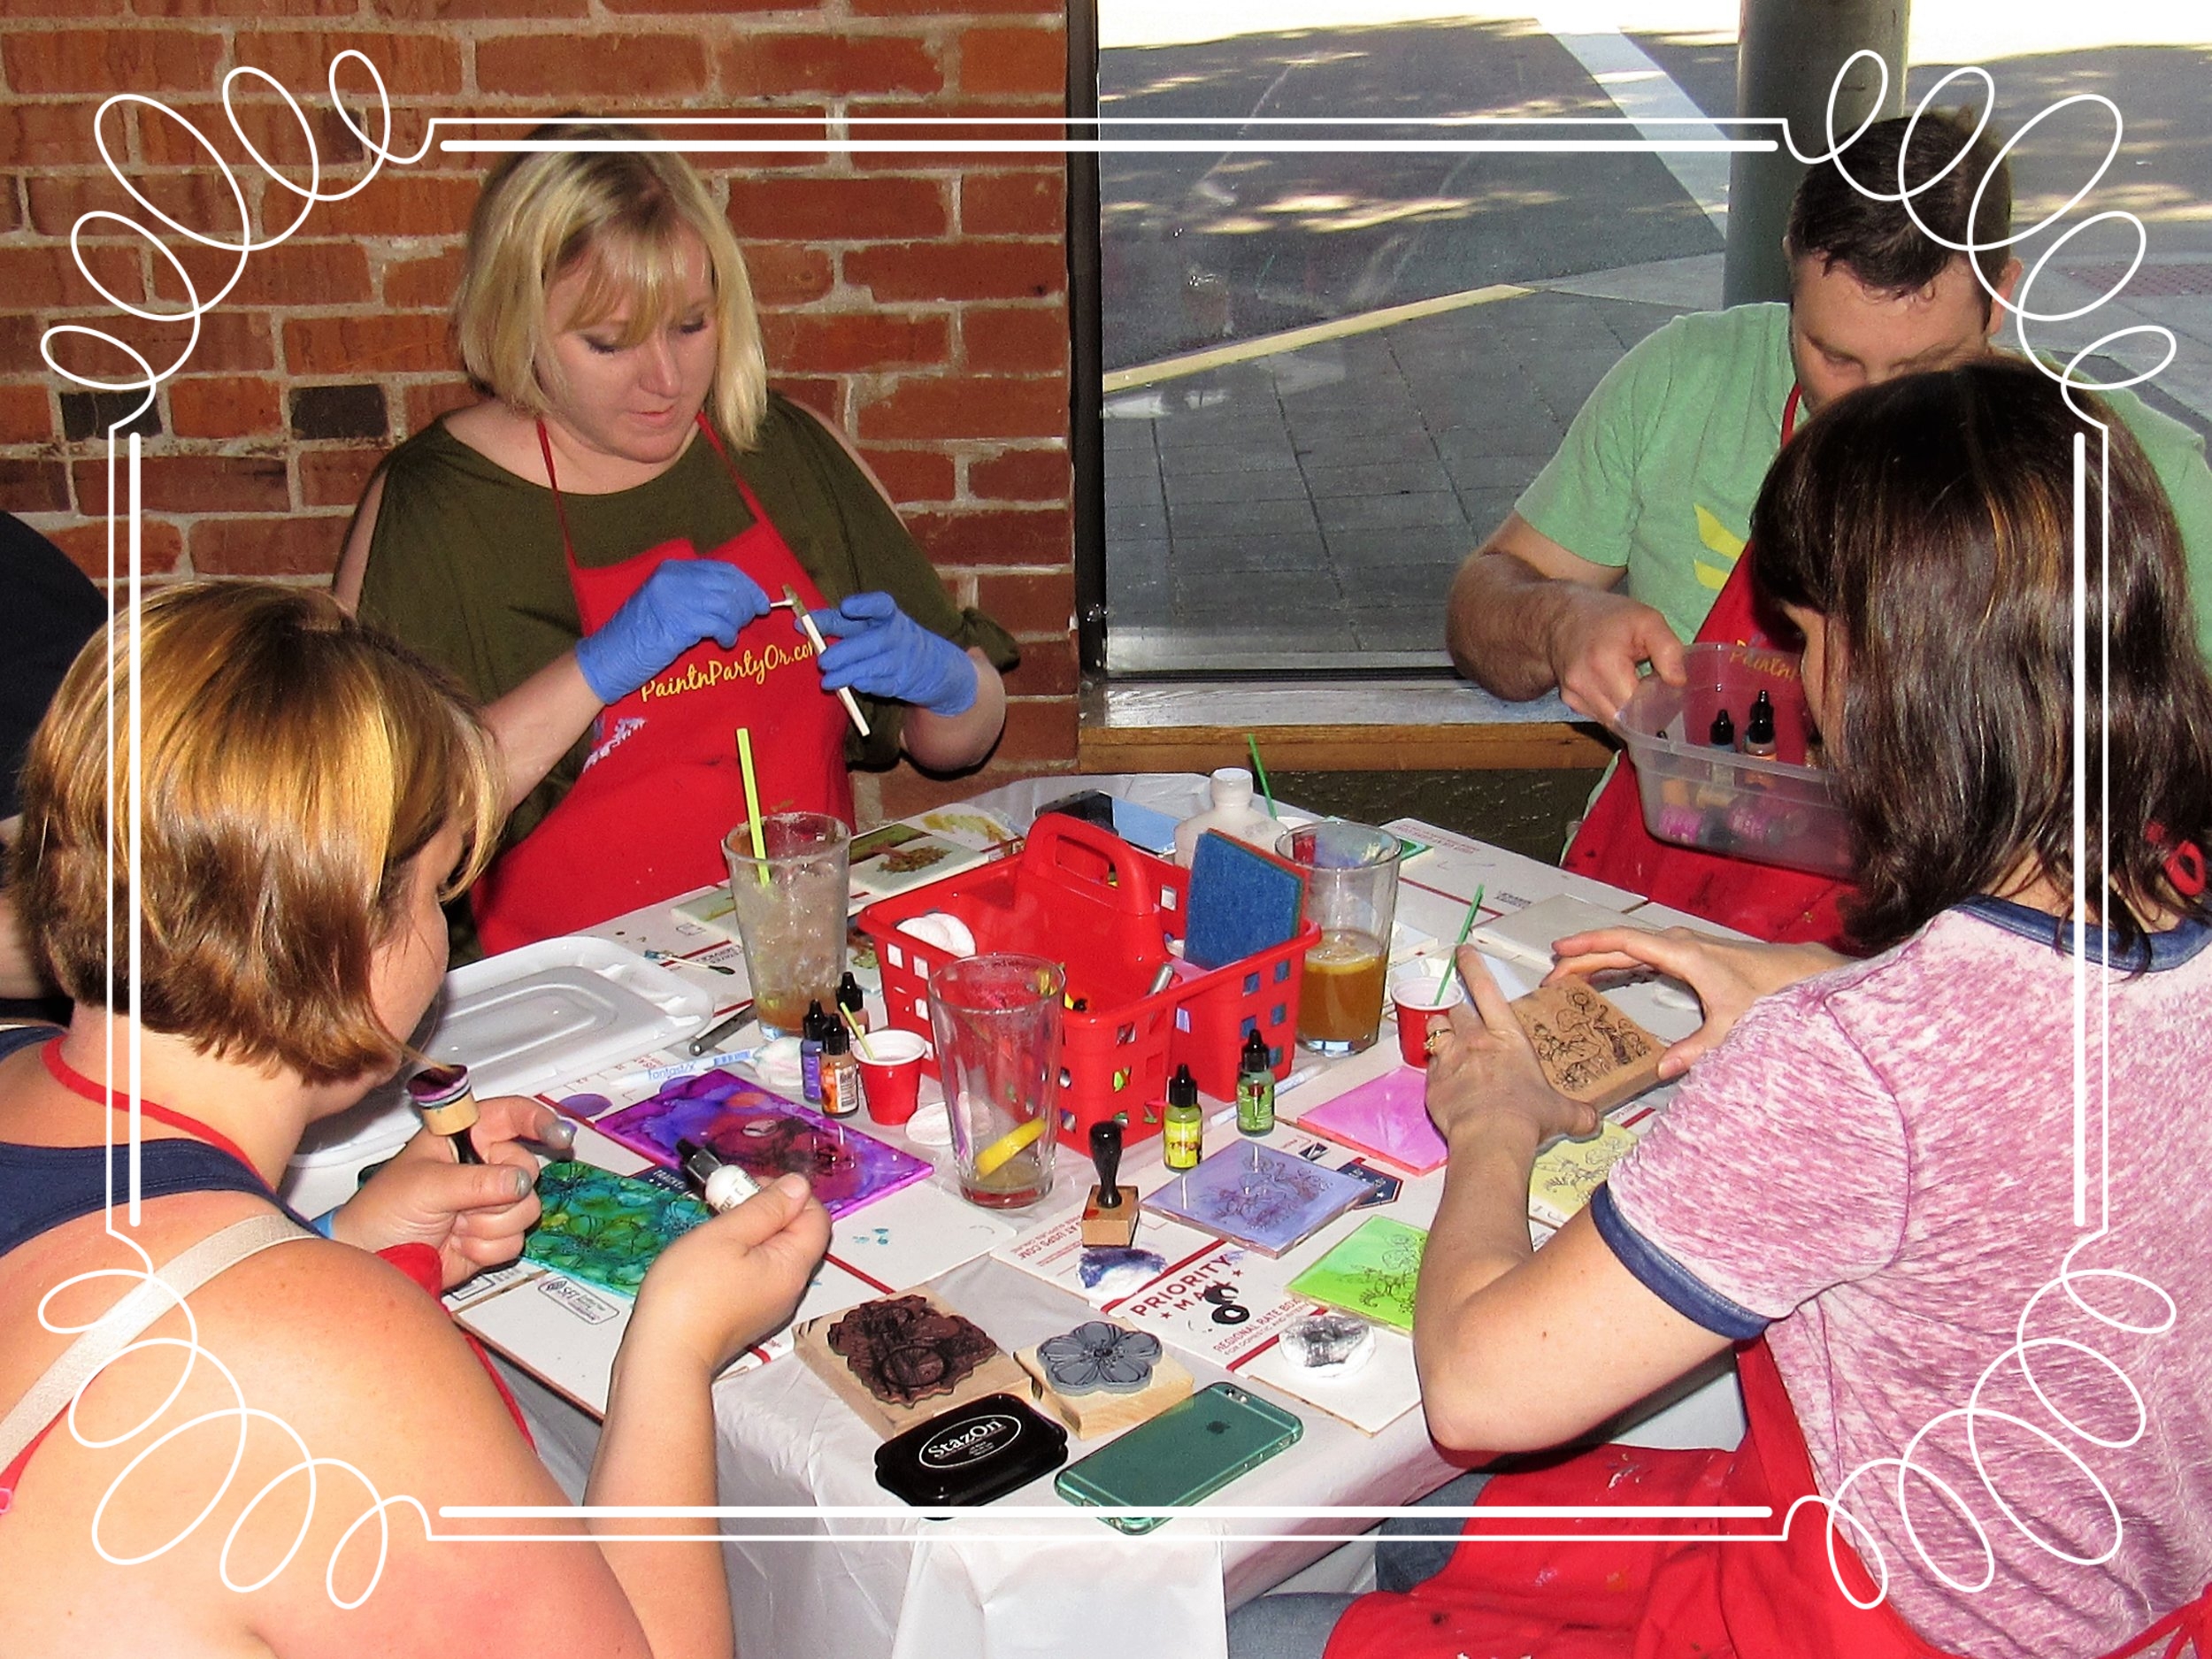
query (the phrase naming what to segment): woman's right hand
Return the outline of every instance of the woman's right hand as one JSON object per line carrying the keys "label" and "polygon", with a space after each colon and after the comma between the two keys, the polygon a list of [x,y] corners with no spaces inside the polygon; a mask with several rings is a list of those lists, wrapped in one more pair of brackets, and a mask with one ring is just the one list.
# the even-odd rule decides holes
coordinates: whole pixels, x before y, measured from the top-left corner
{"label": "woman's right hand", "polygon": [[695,1358],[710,1377],[746,1347],[787,1324],[826,1251],[831,1231],[829,1216],[802,1176],[786,1173],[747,1201],[674,1240],[654,1262],[641,1286],[626,1344],[642,1338]]}
{"label": "woman's right hand", "polygon": [[573,654],[588,686],[603,703],[612,703],[637,690],[692,647],[710,636],[726,648],[733,646],[740,630],[768,611],[769,598],[757,582],[734,565],[715,557],[666,558],[601,628],[580,641]]}
{"label": "woman's right hand", "polygon": [[1600,929],[1563,937],[1554,942],[1555,964],[1543,983],[1611,970],[1653,968],[1688,985],[1698,996],[1706,1018],[1699,1030],[1669,1048],[1659,1062],[1658,1075],[1663,1080],[1675,1079],[1722,1041],[1751,1003],[1797,982],[1847,963],[1850,959],[1818,944],[1786,945],[1726,940],[1679,926],[1658,932],[1626,927]]}

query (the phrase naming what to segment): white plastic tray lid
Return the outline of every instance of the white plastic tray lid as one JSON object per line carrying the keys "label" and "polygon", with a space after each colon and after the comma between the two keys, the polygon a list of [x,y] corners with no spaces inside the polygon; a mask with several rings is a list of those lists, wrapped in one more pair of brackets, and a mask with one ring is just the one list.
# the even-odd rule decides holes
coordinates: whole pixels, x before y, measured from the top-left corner
{"label": "white plastic tray lid", "polygon": [[[665,1047],[703,1026],[715,1005],[712,993],[610,941],[577,934],[548,940],[460,968],[447,976],[431,1032],[420,1045],[434,1059],[465,1063],[479,1096],[530,1093],[603,1065]],[[380,1088],[342,1114],[311,1126],[291,1164],[304,1167],[367,1160],[395,1150],[413,1134],[419,1122],[396,1085]]]}

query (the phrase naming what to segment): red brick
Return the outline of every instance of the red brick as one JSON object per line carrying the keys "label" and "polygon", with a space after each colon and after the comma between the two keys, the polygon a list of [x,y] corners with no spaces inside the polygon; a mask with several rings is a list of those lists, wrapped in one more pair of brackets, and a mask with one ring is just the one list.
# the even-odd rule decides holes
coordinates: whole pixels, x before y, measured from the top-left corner
{"label": "red brick", "polygon": [[[104,518],[42,531],[88,576],[98,583],[108,580],[108,527]],[[159,574],[175,570],[182,552],[182,534],[173,522],[142,512],[140,518],[140,568],[144,573]],[[119,522],[115,527],[114,557],[119,578],[127,575],[128,551],[127,526]]]}
{"label": "red brick", "polygon": [[1061,292],[1066,284],[1065,254],[1058,242],[968,240],[948,242],[891,242],[850,250],[841,255],[845,280],[867,288],[879,302],[1034,298]]}
{"label": "red brick", "polygon": [[827,296],[835,284],[835,272],[829,256],[819,250],[795,244],[772,242],[751,242],[743,247],[746,264],[757,302],[764,309],[802,304]]}
{"label": "red brick", "polygon": [[895,501],[902,503],[951,501],[957,483],[953,459],[938,449],[871,449],[863,450],[864,458]]}
{"label": "red brick", "polygon": [[70,506],[66,469],[58,461],[0,457],[0,510],[20,515],[45,511],[66,511]]}
{"label": "red brick", "polygon": [[[324,172],[320,188],[327,193],[351,180],[333,175],[332,169],[349,167],[365,159],[365,150],[334,109],[303,104],[306,127],[280,99],[252,95],[255,83],[250,77],[236,83],[232,106],[246,136],[257,150],[300,182],[309,158],[307,135],[311,133]],[[181,121],[144,105],[131,107],[142,154],[150,166],[209,167],[209,150],[185,127],[187,120],[246,177],[258,177],[258,169],[243,150],[219,99],[163,101]],[[270,211],[282,213],[286,224],[298,211],[298,199],[280,189],[270,193]],[[319,73],[310,86],[297,88],[303,96],[322,97],[326,87],[326,73]],[[349,66],[366,94],[368,78],[356,66]],[[322,208],[318,207],[309,227],[318,227]],[[404,151],[396,122],[394,145]],[[374,127],[365,112],[364,124]]]}
{"label": "red brick", "polygon": [[949,356],[950,327],[943,314],[873,312],[803,312],[765,316],[762,322],[768,360],[780,373],[863,373],[894,366],[945,365]]}
{"label": "red brick", "polygon": [[989,27],[965,30],[959,42],[959,77],[962,92],[972,96],[1064,94],[1068,73],[1064,30],[1057,27],[1035,28]]}
{"label": "red brick", "polygon": [[[0,104],[0,165],[43,167],[97,164],[93,118],[101,102],[97,98],[31,103],[18,101]],[[123,129],[119,111],[110,117],[111,145],[120,152],[118,139]]]}
{"label": "red brick", "polygon": [[173,379],[168,386],[170,430],[179,437],[228,438],[283,432],[280,388],[276,381],[248,377],[195,377]]}
{"label": "red brick", "polygon": [[[429,95],[458,92],[463,87],[461,43],[455,36],[433,30],[386,32],[303,30],[239,33],[234,40],[234,62],[263,70],[297,96],[311,90],[320,96],[326,90],[331,62],[342,51],[357,50],[371,59],[397,103],[414,103]],[[356,66],[344,85],[365,84],[367,76]],[[374,119],[362,123],[373,134],[380,130]]]}
{"label": "red brick", "polygon": [[195,573],[211,576],[328,575],[334,571],[350,516],[346,512],[261,518],[204,518],[192,526],[188,541]]}
{"label": "red brick", "polygon": [[97,16],[111,18],[121,10],[120,1],[103,8],[96,0],[38,0],[37,12],[42,19]]}
{"label": "red brick", "polygon": [[1075,698],[1067,696],[1049,699],[1013,699],[1008,703],[1003,732],[992,757],[995,760],[1009,762],[1073,759],[1077,755],[1078,710]]}
{"label": "red brick", "polygon": [[214,85],[224,43],[216,34],[179,30],[105,28],[10,32],[0,42],[0,61],[4,63],[9,86],[17,96],[49,93],[187,90],[198,91]]}
{"label": "red brick", "polygon": [[[195,373],[267,369],[273,366],[270,315],[265,311],[228,312],[219,308],[201,317],[199,336],[180,367]],[[93,326],[138,351],[157,372],[169,372],[190,339],[188,324],[181,321],[153,321],[105,312],[83,326]],[[56,359],[79,376],[120,385],[143,372],[121,353],[82,336],[65,336],[54,342]],[[6,329],[0,326],[0,364],[19,363],[33,368],[40,365],[35,326],[27,331],[27,347],[20,357],[5,351]]]}
{"label": "red brick", "polygon": [[741,238],[749,234],[797,241],[872,241],[930,237],[943,235],[949,225],[945,184],[937,179],[887,176],[850,176],[833,178],[732,178],[727,214]]}
{"label": "red brick", "polygon": [[0,373],[23,374],[27,373],[43,374],[48,373],[39,355],[38,339],[42,328],[37,319],[26,315],[0,313]]}
{"label": "red brick", "polygon": [[403,312],[290,319],[284,328],[287,368],[293,375],[326,375],[451,369],[455,365],[447,316],[433,312]]}
{"label": "red brick", "polygon": [[959,213],[961,231],[970,235],[1059,235],[1064,232],[1066,186],[1060,172],[1038,169],[1001,173],[966,173],[962,179]]}
{"label": "red brick", "polygon": [[383,303],[393,309],[435,308],[449,305],[457,288],[464,260],[458,248],[430,257],[390,263],[384,268]]}
{"label": "red brick", "polygon": [[909,527],[939,566],[1049,565],[1066,561],[1071,557],[1072,518],[1064,506],[1034,509],[998,508],[975,511],[951,510],[919,511],[908,515]]}
{"label": "red brick", "polygon": [[717,59],[722,90],[735,96],[766,96],[811,92],[851,96],[891,93],[926,96],[943,89],[943,73],[928,42],[920,36],[835,34],[810,30],[803,33],[746,32],[718,50]]}
{"label": "red brick", "polygon": [[0,443],[45,443],[58,436],[53,409],[45,386],[35,384],[0,385]]}
{"label": "red brick", "polygon": [[[273,247],[257,250],[246,257],[244,268],[222,303],[292,306],[365,305],[373,298],[366,256],[360,244],[348,242],[303,242],[296,237]],[[237,257],[186,244],[173,245],[204,303],[227,282],[237,265]],[[158,257],[155,262],[155,295],[167,303],[182,305],[185,296],[173,271]]]}
{"label": "red brick", "polygon": [[887,16],[917,17],[937,20],[948,14],[1033,14],[1043,21],[1059,20],[1064,15],[1057,8],[1040,8],[1033,0],[956,0],[949,5],[943,0],[848,0],[849,8],[855,16]]}
{"label": "red brick", "polygon": [[619,88],[622,98],[635,99],[699,93],[706,88],[708,66],[703,44],[690,34],[595,34],[583,40],[565,34],[485,38],[476,47],[477,85],[484,92],[534,96],[604,96],[611,86]]}
{"label": "red brick", "polygon": [[303,449],[297,456],[302,502],[308,506],[351,506],[357,501],[371,475],[388,452],[380,449]]}
{"label": "red brick", "polygon": [[[357,10],[357,0],[131,0],[140,16],[165,17],[306,17],[354,15]],[[312,82],[312,90],[323,91],[322,81]]]}
{"label": "red brick", "polygon": [[0,174],[0,233],[21,229],[24,220],[19,180],[12,174]]}
{"label": "red brick", "polygon": [[[289,497],[284,461],[273,456],[146,456],[142,463],[142,505],[151,510],[189,513],[211,511],[280,513],[289,510]],[[88,516],[104,515],[108,510],[105,461],[79,461],[73,468],[80,511]],[[123,473],[118,467],[118,488],[123,488]]]}
{"label": "red brick", "polygon": [[327,237],[457,237],[465,233],[480,188],[477,178],[396,173],[388,168],[358,194],[346,200],[319,206],[311,223],[317,234]]}
{"label": "red brick", "polygon": [[961,312],[963,361],[972,370],[1065,375],[1068,370],[1070,347],[1068,314],[1064,304],[999,307],[967,306]]}
{"label": "red brick", "polygon": [[772,386],[779,393],[819,415],[833,425],[843,426],[843,383],[838,379],[828,377],[790,377],[775,372],[775,365],[771,363]]}
{"label": "red brick", "polygon": [[778,102],[744,104],[718,100],[717,117],[749,117],[745,122],[690,129],[662,128],[669,135],[687,130],[726,140],[795,144],[806,147],[789,150],[765,150],[692,155],[694,168],[710,180],[755,178],[764,170],[823,167],[833,160],[826,109],[822,105]]}
{"label": "red brick", "polygon": [[1069,420],[1068,388],[1064,379],[939,375],[902,377],[889,394],[863,405],[858,413],[857,434],[865,439],[1064,437]]}
{"label": "red brick", "polygon": [[10,306],[27,310],[56,307],[90,308],[108,303],[85,275],[88,270],[118,299],[136,303],[144,297],[139,256],[134,249],[107,244],[83,244],[83,270],[65,242],[0,247],[0,294]]}
{"label": "red brick", "polygon": [[371,9],[380,16],[418,22],[501,18],[535,19],[577,18],[588,15],[588,0],[370,0]]}
{"label": "red brick", "polygon": [[1071,633],[1075,588],[1071,571],[1045,573],[1002,574],[985,571],[977,573],[978,606],[1010,632],[1021,636],[1039,634],[1060,637]]}
{"label": "red brick", "polygon": [[[32,227],[46,235],[65,238],[82,213],[99,209],[160,228],[114,180],[104,173],[32,174],[28,180]],[[240,234],[236,200],[203,157],[203,171],[194,173],[140,173],[134,180],[150,202],[171,217],[208,235],[235,239]],[[87,237],[107,240],[127,239],[134,248],[143,246],[142,239],[111,220],[87,227]]]}
{"label": "red brick", "polygon": [[471,405],[481,400],[480,394],[464,380],[442,380],[409,384],[405,395],[407,435],[422,431],[445,411]]}
{"label": "red brick", "polygon": [[1020,642],[1021,662],[1004,676],[1009,695],[1024,697],[1071,695],[1077,690],[1079,680],[1075,641],[1071,635],[1064,634],[1054,637],[1025,639]]}
{"label": "red brick", "polygon": [[604,0],[605,9],[611,13],[628,16],[776,12],[793,12],[810,20],[820,18],[819,8],[803,0]]}
{"label": "red brick", "polygon": [[1070,460],[1066,450],[1056,447],[1049,449],[1003,450],[987,459],[972,463],[968,471],[969,493],[979,500],[1066,503],[1071,487]]}

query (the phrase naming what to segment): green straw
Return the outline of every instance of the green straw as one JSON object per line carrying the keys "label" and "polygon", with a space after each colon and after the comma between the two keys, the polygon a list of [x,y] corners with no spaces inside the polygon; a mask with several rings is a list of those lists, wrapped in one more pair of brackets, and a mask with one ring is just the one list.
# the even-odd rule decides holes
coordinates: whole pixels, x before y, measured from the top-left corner
{"label": "green straw", "polygon": [[754,764],[749,741],[749,729],[741,726],[736,729],[736,741],[748,810],[750,841],[759,884],[764,887],[770,884]]}
{"label": "green straw", "polygon": [[1279,816],[1266,772],[1257,746],[1256,734],[1248,732],[1248,746],[1254,771],[1267,803],[1269,814],[1271,819],[1279,819]]}
{"label": "green straw", "polygon": [[1440,995],[1440,1001],[1449,994],[1459,976],[1457,952],[1465,943],[1471,931],[1486,890],[1486,885],[1479,885],[1468,909],[1456,941],[1448,960],[1448,969]]}

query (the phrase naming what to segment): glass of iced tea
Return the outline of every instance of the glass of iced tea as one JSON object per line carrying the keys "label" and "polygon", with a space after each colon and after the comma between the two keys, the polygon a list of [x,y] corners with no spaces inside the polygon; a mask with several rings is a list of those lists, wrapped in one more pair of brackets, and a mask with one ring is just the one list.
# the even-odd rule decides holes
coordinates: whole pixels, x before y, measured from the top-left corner
{"label": "glass of iced tea", "polygon": [[847,931],[849,828],[836,817],[814,811],[767,814],[760,819],[762,856],[755,856],[750,826],[741,824],[724,843],[733,901],[759,1024],[769,1036],[795,1034],[812,999],[833,1010],[839,979],[844,970]]}
{"label": "glass of iced tea", "polygon": [[1285,832],[1278,851],[1302,867],[1307,879],[1303,918],[1320,928],[1320,938],[1305,956],[1298,1025],[1300,1043],[1317,1053],[1333,1056],[1359,1052],[1376,1041],[1382,1015],[1388,952],[1394,922],[1401,843],[1395,835],[1371,826],[1328,819]]}

